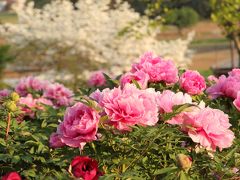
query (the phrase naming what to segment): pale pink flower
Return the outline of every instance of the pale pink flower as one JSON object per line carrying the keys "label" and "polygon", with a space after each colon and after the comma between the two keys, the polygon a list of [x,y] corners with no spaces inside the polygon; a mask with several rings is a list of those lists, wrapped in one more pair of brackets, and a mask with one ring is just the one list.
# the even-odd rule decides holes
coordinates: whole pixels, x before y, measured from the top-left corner
{"label": "pale pink flower", "polygon": [[127,131],[131,130],[130,126],[139,125],[146,126],[144,125],[152,126],[156,124],[158,120],[157,93],[152,89],[141,90],[137,89],[137,87],[132,84],[126,84],[123,89],[119,88],[115,88],[111,90],[106,91],[103,93],[103,97],[101,103],[103,107],[105,112],[109,118],[109,123],[119,130]]}
{"label": "pale pink flower", "polygon": [[222,91],[224,84],[225,86],[226,77],[227,76],[224,75],[220,76],[217,83],[206,89],[206,91],[209,95],[211,99],[214,99],[220,96],[224,95],[223,90]]}
{"label": "pale pink flower", "polygon": [[79,147],[82,149],[87,142],[90,142],[97,139],[96,136],[98,128],[98,125],[100,117],[98,113],[93,109],[79,102],[80,103],[76,103],[74,106],[67,108],[67,109],[64,116],[64,121],[59,124],[57,131],[57,135],[58,133],[60,140],[61,138],[61,142],[71,147]]}
{"label": "pale pink flower", "polygon": [[224,96],[229,97],[235,99],[237,98],[237,95],[240,90],[240,69],[234,69],[228,73],[229,75],[228,77],[224,76],[225,75],[220,76],[218,82],[207,89],[206,92],[209,94],[210,98],[216,98],[220,96]]}
{"label": "pale pink flower", "polygon": [[198,114],[200,110],[205,108],[205,104],[202,100],[199,104],[193,103],[193,105],[184,109],[184,111],[179,114],[178,114],[169,120],[168,119],[167,123],[175,125],[179,125],[183,124],[183,116],[184,118],[185,114],[189,114],[194,115]]}
{"label": "pale pink flower", "polygon": [[73,102],[73,98],[72,98],[74,94],[73,93],[73,92],[61,84],[57,83],[53,83],[55,84],[49,84],[46,89],[43,95],[43,97],[48,99],[52,101],[52,102],[55,107],[68,106],[72,104]]}
{"label": "pale pink flower", "polygon": [[120,83],[123,88],[126,85],[124,84],[130,83],[134,83],[131,81],[135,80],[137,82],[141,89],[146,89],[148,84],[149,79],[149,75],[142,71],[137,71],[133,73],[129,72],[125,74],[122,75],[120,79]]}
{"label": "pale pink flower", "polygon": [[96,101],[96,102],[100,103],[103,97],[103,92],[102,92],[98,89],[96,90],[89,95],[89,97]]}
{"label": "pale pink flower", "polygon": [[55,148],[59,148],[65,146],[64,142],[63,144],[61,140],[62,139],[60,139],[58,134],[56,133],[52,133],[49,140],[50,146],[50,147]]}
{"label": "pale pink flower", "polygon": [[4,98],[10,95],[11,91],[7,89],[2,89],[4,90],[0,90],[0,99]]}
{"label": "pale pink flower", "polygon": [[36,92],[41,93],[45,90],[46,86],[50,83],[48,81],[40,80],[34,77],[30,76],[29,77],[23,78],[21,79],[15,88],[15,91],[21,96],[25,96],[29,93]]}
{"label": "pale pink flower", "polygon": [[169,113],[173,111],[173,106],[178,105],[184,104],[187,103],[192,103],[192,99],[191,96],[186,93],[184,94],[181,92],[175,93],[169,90],[164,90],[161,95],[160,94],[158,100],[160,101],[158,102],[160,109],[161,112],[164,112]]}
{"label": "pale pink flower", "polygon": [[96,71],[92,73],[88,81],[88,83],[89,85],[94,87],[94,86],[98,87],[101,86],[105,86],[106,84],[106,80],[103,74],[103,71]]}
{"label": "pale pink flower", "polygon": [[43,97],[38,98],[36,99],[36,103],[39,105],[43,105],[42,104],[44,105],[53,106],[53,105],[52,101],[47,99]]}
{"label": "pale pink flower", "polygon": [[52,102],[51,101],[44,98],[43,97],[39,98],[33,98],[32,94],[28,94],[26,97],[22,97],[20,98],[18,103],[20,107],[21,111],[22,111],[27,115],[32,118],[34,118],[35,112],[37,110],[44,110],[44,106],[42,105],[47,105],[52,106]]}
{"label": "pale pink flower", "polygon": [[131,72],[142,71],[149,75],[149,82],[158,82],[162,81],[168,83],[168,84],[175,83],[178,81],[178,72],[177,68],[171,60],[165,60],[159,57],[154,57],[154,56],[151,52],[147,52],[149,53],[145,53],[141,58],[140,56],[140,62],[133,65],[132,68]]}
{"label": "pale pink flower", "polygon": [[208,81],[215,83],[217,83],[219,81],[218,78],[213,75],[211,75],[207,77]]}
{"label": "pale pink flower", "polygon": [[199,72],[190,70],[188,70],[182,74],[179,80],[180,87],[188,93],[192,95],[196,95],[201,93],[205,90],[206,86],[205,80],[203,76],[201,76]]}
{"label": "pale pink flower", "polygon": [[239,112],[240,110],[240,93],[239,91],[237,97],[233,102],[234,106],[236,107]]}
{"label": "pale pink flower", "polygon": [[204,147],[208,149],[216,150],[216,146],[217,148],[218,146],[221,151],[223,148],[227,148],[231,146],[234,138],[234,133],[228,128],[232,125],[229,122],[229,120],[228,115],[221,111],[217,109],[205,108],[197,110],[193,112],[186,112],[182,113],[178,116],[178,120],[173,122],[169,121],[172,124],[179,124],[182,128],[183,131],[187,132],[190,137],[194,142],[198,143]]}
{"label": "pale pink flower", "polygon": [[24,113],[24,114],[32,118],[34,118],[35,113],[34,110],[35,109],[36,111],[37,106],[36,101],[33,97],[32,94],[28,94],[26,97],[22,97],[19,99],[19,103],[18,101],[21,111],[25,112]]}

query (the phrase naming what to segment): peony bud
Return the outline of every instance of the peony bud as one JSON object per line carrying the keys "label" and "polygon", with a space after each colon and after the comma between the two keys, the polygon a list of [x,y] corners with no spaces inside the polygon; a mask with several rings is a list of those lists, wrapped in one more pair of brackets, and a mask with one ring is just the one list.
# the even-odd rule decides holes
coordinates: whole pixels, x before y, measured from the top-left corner
{"label": "peony bud", "polygon": [[17,111],[18,108],[17,107],[16,103],[13,101],[8,101],[5,103],[5,107],[10,111],[13,112]]}
{"label": "peony bud", "polygon": [[20,98],[19,94],[15,93],[17,92],[12,92],[10,96],[13,101],[18,102]]}
{"label": "peony bud", "polygon": [[190,158],[189,156],[182,154],[178,154],[177,157],[177,163],[179,167],[183,170],[187,171],[191,168],[192,162],[191,156]]}

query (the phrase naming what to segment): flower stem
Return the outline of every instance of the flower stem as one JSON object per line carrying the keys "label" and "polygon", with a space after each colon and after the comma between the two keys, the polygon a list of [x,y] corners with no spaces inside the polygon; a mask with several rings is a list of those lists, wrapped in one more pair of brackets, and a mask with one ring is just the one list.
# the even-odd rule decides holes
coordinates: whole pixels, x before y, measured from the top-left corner
{"label": "flower stem", "polygon": [[8,138],[8,136],[10,128],[11,119],[11,115],[9,112],[7,118],[7,122],[6,135],[6,141]]}

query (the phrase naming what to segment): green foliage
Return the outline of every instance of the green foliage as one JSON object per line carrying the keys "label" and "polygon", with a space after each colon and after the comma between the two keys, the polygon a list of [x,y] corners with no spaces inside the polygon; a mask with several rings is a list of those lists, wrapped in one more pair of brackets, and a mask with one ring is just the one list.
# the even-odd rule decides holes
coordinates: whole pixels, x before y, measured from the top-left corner
{"label": "green foliage", "polygon": [[10,127],[9,135],[7,139],[5,138],[6,134],[7,121],[6,116],[7,112],[3,109],[1,110],[0,131],[0,177],[8,172],[15,171],[19,172],[22,176],[28,179],[42,179],[46,178],[51,179],[69,179],[69,176],[67,170],[72,157],[78,154],[75,149],[67,148],[63,148],[55,150],[49,147],[49,137],[51,133],[55,131],[58,123],[58,119],[62,118],[61,113],[49,107],[45,113],[39,113],[36,119],[32,120],[27,120],[20,123],[16,120],[17,116],[12,115]]}
{"label": "green foliage", "polygon": [[221,26],[223,27],[227,35],[231,36],[232,35],[235,33],[238,34],[240,34],[239,24],[240,20],[240,12],[239,14],[240,6],[240,0],[213,0],[211,1],[213,9],[212,19],[216,22]]}
{"label": "green foliage", "polygon": [[154,17],[159,15],[164,16],[168,10],[180,9],[184,7],[188,7],[194,9],[198,14],[201,18],[209,18],[211,13],[211,7],[210,0],[127,0],[133,7],[135,10],[143,14],[147,11]]}
{"label": "green foliage", "polygon": [[0,47],[0,76],[3,74],[1,74],[7,63],[8,63],[14,59],[9,53],[10,47],[11,46],[5,45],[1,46]]}
{"label": "green foliage", "polygon": [[165,16],[166,24],[169,24],[174,25],[181,29],[182,28],[194,25],[196,23],[197,23],[199,18],[197,13],[192,8],[184,7],[183,8],[170,10]]}

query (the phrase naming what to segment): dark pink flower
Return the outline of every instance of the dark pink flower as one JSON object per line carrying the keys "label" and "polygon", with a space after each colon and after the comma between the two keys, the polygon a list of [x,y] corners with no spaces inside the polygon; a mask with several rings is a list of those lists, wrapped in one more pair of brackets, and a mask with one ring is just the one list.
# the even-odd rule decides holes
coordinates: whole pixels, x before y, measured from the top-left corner
{"label": "dark pink flower", "polygon": [[80,178],[84,180],[98,180],[100,175],[101,177],[103,174],[98,168],[98,164],[96,160],[92,159],[87,156],[77,156],[72,160],[71,165],[72,173],[76,178]]}

